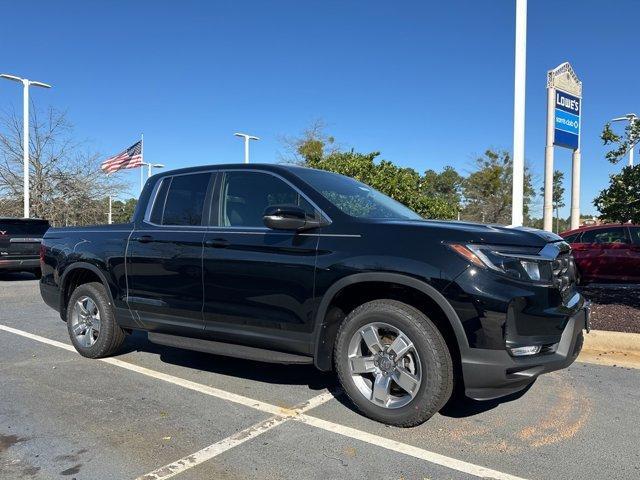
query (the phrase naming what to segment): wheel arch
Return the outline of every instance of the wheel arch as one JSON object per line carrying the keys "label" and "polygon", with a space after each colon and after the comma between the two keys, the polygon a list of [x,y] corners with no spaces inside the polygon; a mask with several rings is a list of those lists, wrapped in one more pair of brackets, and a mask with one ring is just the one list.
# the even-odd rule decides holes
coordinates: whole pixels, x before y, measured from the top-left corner
{"label": "wheel arch", "polygon": [[346,289],[362,284],[378,283],[396,285],[417,292],[435,304],[441,311],[456,340],[455,348],[449,350],[455,350],[458,356],[468,348],[468,341],[462,324],[456,312],[447,300],[437,289],[425,282],[416,278],[402,274],[382,272],[370,272],[351,275],[343,278],[334,283],[323,296],[315,316],[314,351],[314,362],[317,368],[324,371],[332,370],[333,349],[338,327],[344,317],[340,317],[339,313],[330,309],[337,297]]}
{"label": "wheel arch", "polygon": [[76,262],[65,269],[60,281],[60,316],[64,321],[66,318],[67,303],[74,289],[78,286],[85,283],[89,283],[96,280],[103,284],[107,292],[109,299],[112,304],[114,299],[112,290],[106,277],[102,271],[96,266],[87,262]]}

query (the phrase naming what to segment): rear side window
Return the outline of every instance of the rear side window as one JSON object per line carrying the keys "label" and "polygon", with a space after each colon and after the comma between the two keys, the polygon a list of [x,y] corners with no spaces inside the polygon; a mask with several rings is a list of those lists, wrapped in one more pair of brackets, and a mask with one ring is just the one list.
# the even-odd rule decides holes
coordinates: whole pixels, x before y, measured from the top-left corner
{"label": "rear side window", "polygon": [[623,227],[613,227],[611,228],[607,228],[588,230],[582,234],[582,243],[596,243],[600,244],[607,243],[627,243],[627,239]]}
{"label": "rear side window", "polygon": [[164,225],[179,226],[198,226],[202,224],[203,210],[211,173],[199,173],[165,178],[160,186],[149,218],[152,223]]}
{"label": "rear side window", "polygon": [[640,245],[640,227],[630,227],[629,230],[631,235],[631,239],[632,243],[639,245]]}

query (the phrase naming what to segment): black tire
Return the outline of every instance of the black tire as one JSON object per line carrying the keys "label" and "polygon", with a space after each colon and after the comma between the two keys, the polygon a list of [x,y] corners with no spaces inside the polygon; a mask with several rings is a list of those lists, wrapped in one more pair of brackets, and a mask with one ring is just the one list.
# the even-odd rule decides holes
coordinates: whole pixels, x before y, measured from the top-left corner
{"label": "black tire", "polygon": [[[443,407],[451,396],[454,384],[453,363],[449,350],[443,337],[437,328],[424,313],[413,307],[395,300],[382,299],[366,303],[353,310],[345,319],[339,328],[334,349],[334,366],[343,389],[351,400],[364,415],[382,423],[403,427],[412,427],[425,422]],[[407,404],[398,408],[389,408],[373,404],[357,387],[351,375],[349,367],[349,345],[352,338],[363,326],[375,322],[383,322],[401,330],[412,342],[419,357],[421,370],[423,378],[413,399]]]}
{"label": "black tire", "polygon": [[[80,285],[75,289],[70,297],[66,314],[68,332],[74,347],[82,356],[90,358],[100,358],[109,356],[119,350],[123,343],[125,338],[125,333],[117,323],[115,319],[113,306],[107,293],[105,287],[100,283],[94,282]],[[79,299],[83,297],[88,297],[95,303],[100,315],[100,329],[94,344],[88,347],[81,344],[72,331],[73,327],[72,319],[74,307]]]}

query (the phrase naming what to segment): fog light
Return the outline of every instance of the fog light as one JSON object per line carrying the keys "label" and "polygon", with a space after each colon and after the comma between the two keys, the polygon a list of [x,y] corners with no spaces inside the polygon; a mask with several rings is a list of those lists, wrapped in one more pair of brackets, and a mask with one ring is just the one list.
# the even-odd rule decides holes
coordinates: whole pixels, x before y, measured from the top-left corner
{"label": "fog light", "polygon": [[518,347],[509,349],[513,356],[525,356],[538,354],[541,350],[541,346],[526,346],[522,347]]}

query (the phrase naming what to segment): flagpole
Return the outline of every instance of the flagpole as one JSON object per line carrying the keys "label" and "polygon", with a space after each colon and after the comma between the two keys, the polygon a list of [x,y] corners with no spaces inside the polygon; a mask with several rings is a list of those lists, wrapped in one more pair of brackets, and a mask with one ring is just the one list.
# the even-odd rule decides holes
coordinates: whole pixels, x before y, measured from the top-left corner
{"label": "flagpole", "polygon": [[[142,192],[143,186],[143,169],[144,171],[143,165],[140,165],[140,192]],[[144,148],[143,137],[143,133],[141,133],[141,154],[142,164],[143,164],[144,164],[144,152],[143,154]]]}

